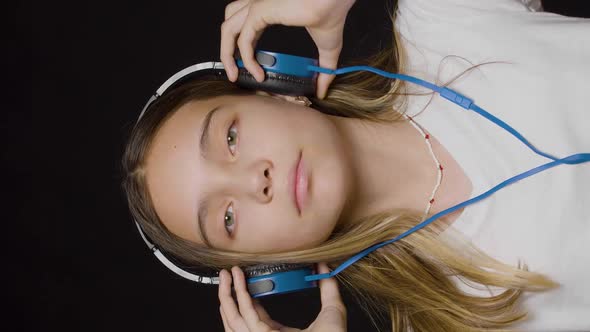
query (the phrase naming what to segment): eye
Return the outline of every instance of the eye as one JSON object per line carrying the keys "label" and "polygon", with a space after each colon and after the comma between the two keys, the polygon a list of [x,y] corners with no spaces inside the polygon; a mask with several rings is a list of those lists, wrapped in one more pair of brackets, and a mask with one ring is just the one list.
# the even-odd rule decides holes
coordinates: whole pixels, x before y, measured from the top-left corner
{"label": "eye", "polygon": [[224,217],[224,225],[225,223],[226,230],[228,230],[228,226],[231,226],[232,230],[230,231],[228,231],[228,235],[232,236],[235,220],[235,219],[233,211],[233,205],[230,205],[226,211],[226,213]]}
{"label": "eye", "polygon": [[236,122],[235,120],[230,127],[227,134],[227,139],[228,145],[230,148],[232,155],[235,154],[235,151],[231,150],[232,144],[233,142],[234,150],[236,145],[237,147],[237,130],[233,131],[232,132],[232,128],[237,129]]}

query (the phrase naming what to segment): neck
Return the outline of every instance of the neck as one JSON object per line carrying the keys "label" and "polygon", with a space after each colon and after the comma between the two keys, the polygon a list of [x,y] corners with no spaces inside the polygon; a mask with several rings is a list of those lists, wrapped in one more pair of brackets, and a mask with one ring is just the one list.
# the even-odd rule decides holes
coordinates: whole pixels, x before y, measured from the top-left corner
{"label": "neck", "polygon": [[426,209],[429,198],[437,182],[437,170],[424,138],[407,120],[392,123],[382,124],[373,123],[366,120],[337,117],[333,117],[333,121],[340,130],[347,146],[349,163],[354,180],[344,209],[338,222],[346,223],[355,222],[365,217],[394,208],[405,208],[414,209],[422,213]]}

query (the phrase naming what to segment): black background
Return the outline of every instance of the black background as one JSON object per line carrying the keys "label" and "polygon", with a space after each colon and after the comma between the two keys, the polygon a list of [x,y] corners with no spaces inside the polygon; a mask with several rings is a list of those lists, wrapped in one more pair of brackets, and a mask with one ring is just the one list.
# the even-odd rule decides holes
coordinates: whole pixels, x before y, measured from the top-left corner
{"label": "black background", "polygon": [[[119,167],[124,141],[147,99],[171,74],[194,63],[218,59],[221,26],[227,1],[193,1],[168,2],[46,2],[17,4],[13,33],[5,38],[9,56],[4,61],[4,80],[13,87],[4,91],[1,134],[3,142],[2,159],[4,178],[3,193],[7,193],[4,238],[5,275],[10,280],[4,284],[9,293],[9,313],[19,324],[9,330],[79,331],[223,331],[216,286],[194,284],[175,275],[160,264],[145,246],[131,220],[120,185],[122,175]],[[358,0],[347,17],[341,60],[369,55],[390,42],[390,25],[383,0]],[[303,328],[313,321],[320,309],[319,289],[261,300],[273,318],[287,325]],[[315,46],[304,29],[274,26],[267,29],[256,47],[263,49],[317,58]],[[342,292],[348,311],[348,331],[372,331],[368,319],[346,292]],[[570,16],[590,17],[585,1],[544,1],[545,9]],[[21,239],[12,234],[12,227],[25,234]]]}

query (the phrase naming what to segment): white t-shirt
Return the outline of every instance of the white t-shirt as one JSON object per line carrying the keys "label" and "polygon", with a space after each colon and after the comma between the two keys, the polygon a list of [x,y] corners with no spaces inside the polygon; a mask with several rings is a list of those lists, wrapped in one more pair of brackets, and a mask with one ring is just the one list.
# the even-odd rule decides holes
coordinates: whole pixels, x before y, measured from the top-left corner
{"label": "white t-shirt", "polygon": [[[479,66],[448,86],[474,100],[476,104],[514,128],[538,149],[559,158],[578,153],[590,153],[590,19],[566,17],[551,13],[536,12],[519,0],[400,0],[396,25],[402,36],[401,40],[406,49],[409,62],[406,73],[441,86],[472,65],[460,58],[450,57],[443,61],[437,81],[438,66],[447,54],[464,57],[475,65],[490,61],[504,61],[511,62]],[[531,270],[545,274],[561,284],[560,288],[548,292],[524,294],[524,303],[531,318],[514,327],[532,331],[590,331],[590,163],[574,165],[559,165],[505,187],[488,197],[467,207],[451,227],[463,233],[478,247],[496,259],[515,266],[520,257]],[[506,179],[551,161],[535,153],[507,131],[471,110],[466,110],[435,94],[427,108],[420,114],[432,96],[410,96],[407,112],[445,147],[464,169],[474,186],[471,198],[478,196]],[[424,88],[408,83],[412,91],[431,92]],[[486,292],[460,287],[473,294],[490,295]]]}

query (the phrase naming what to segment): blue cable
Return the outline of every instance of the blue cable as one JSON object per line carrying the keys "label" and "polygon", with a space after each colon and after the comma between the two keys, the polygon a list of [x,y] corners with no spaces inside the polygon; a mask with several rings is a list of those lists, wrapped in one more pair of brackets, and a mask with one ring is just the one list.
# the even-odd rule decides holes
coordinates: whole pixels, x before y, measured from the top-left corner
{"label": "blue cable", "polygon": [[560,159],[538,150],[516,130],[501,120],[474,104],[472,100],[462,95],[455,91],[445,87],[441,87],[414,77],[401,74],[395,74],[384,71],[368,66],[357,66],[347,67],[335,70],[328,69],[311,65],[308,66],[308,70],[337,75],[355,71],[370,71],[389,78],[397,78],[411,82],[425,87],[439,93],[443,97],[460,106],[466,109],[470,109],[493,122],[506,130],[521,141],[536,153],[553,160],[557,160]]}
{"label": "blue cable", "polygon": [[540,155],[553,160],[553,161],[537,167],[508,179],[499,184],[487,191],[477,196],[455,206],[447,209],[436,214],[393,239],[372,246],[353,256],[329,273],[310,275],[304,277],[306,281],[314,281],[332,277],[339,273],[352,264],[373,251],[386,245],[394,242],[428,225],[438,218],[461,208],[467,205],[474,203],[487,197],[504,187],[527,177],[561,164],[568,164],[573,165],[588,162],[590,161],[590,153],[582,153],[576,154],[560,159],[538,150],[530,143],[517,131],[506,123],[474,104],[472,100],[451,89],[445,87],[441,87],[417,78],[401,74],[394,74],[368,66],[354,66],[342,68],[336,70],[310,65],[306,68],[311,71],[337,75],[355,71],[369,71],[388,78],[405,80],[425,87],[439,93],[443,97],[460,106],[465,109],[472,110],[509,132],[536,153]]}

